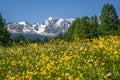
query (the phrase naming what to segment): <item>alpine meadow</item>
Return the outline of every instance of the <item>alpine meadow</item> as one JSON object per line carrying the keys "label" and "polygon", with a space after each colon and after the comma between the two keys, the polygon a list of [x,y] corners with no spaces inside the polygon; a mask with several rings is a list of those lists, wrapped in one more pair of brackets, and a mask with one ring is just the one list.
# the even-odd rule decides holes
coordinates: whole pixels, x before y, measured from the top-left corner
{"label": "alpine meadow", "polygon": [[76,18],[65,33],[63,35],[62,31],[58,36],[52,37],[50,40],[47,36],[42,40],[38,38],[36,39],[27,39],[22,35],[18,36],[14,39],[10,38],[11,34],[8,30],[7,26],[5,22],[2,17],[2,13],[0,16],[0,80],[120,80],[120,18],[117,14],[116,10],[112,4],[104,4],[103,8],[102,8],[100,17],[96,16],[96,15],[91,17],[85,16]]}

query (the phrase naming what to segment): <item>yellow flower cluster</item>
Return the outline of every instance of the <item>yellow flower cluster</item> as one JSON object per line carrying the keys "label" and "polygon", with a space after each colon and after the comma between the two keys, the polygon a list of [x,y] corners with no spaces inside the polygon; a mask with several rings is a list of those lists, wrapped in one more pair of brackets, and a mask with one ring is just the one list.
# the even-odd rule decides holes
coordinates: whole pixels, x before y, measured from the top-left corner
{"label": "yellow flower cluster", "polygon": [[[75,41],[71,42],[66,42],[63,40],[58,40],[60,39],[54,40],[52,40],[43,44],[31,43],[33,44],[28,44],[24,46],[20,46],[16,45],[11,47],[4,48],[6,47],[0,47],[0,80],[116,80],[120,79],[120,37],[118,36],[107,36],[103,37],[100,37],[95,39],[87,40],[89,39],[83,40],[81,40],[77,38]],[[107,74],[109,73],[110,75]]]}

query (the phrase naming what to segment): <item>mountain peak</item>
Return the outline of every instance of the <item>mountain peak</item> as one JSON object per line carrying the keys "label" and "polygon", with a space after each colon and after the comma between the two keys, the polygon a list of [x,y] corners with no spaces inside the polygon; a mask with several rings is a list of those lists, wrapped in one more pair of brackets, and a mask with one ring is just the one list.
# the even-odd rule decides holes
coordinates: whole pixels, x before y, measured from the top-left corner
{"label": "mountain peak", "polygon": [[52,20],[54,18],[50,17],[49,16],[48,20]]}
{"label": "mountain peak", "polygon": [[23,21],[22,21],[17,24],[23,25],[27,25],[27,22]]}
{"label": "mountain peak", "polygon": [[42,23],[40,23],[30,24],[25,21],[18,22],[14,23],[14,22],[7,24],[8,29],[11,34],[17,33],[22,34],[20,33],[29,34],[41,35],[45,36],[47,35],[48,36],[54,36],[52,37],[57,36],[62,32],[63,32],[63,35],[65,33],[74,20],[73,18],[66,19],[58,18],[57,18],[50,17]]}

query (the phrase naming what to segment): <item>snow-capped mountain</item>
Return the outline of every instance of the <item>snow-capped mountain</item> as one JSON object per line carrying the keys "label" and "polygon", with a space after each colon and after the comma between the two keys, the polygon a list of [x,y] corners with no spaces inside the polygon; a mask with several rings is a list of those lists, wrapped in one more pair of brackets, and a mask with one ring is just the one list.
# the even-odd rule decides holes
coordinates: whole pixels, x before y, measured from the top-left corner
{"label": "snow-capped mountain", "polygon": [[26,22],[24,21],[20,21],[22,22],[17,22],[19,23],[15,22],[7,23],[7,27],[9,32],[12,33],[22,33],[20,34],[25,33],[34,33],[34,31],[30,25]]}
{"label": "snow-capped mountain", "polygon": [[59,35],[61,32],[64,34],[75,19],[71,18],[67,19],[57,18],[55,18],[50,17],[42,23],[40,23],[30,24],[24,21],[19,22],[15,22],[7,23],[7,27],[9,32],[12,34],[33,34],[47,36],[53,36],[51,37]]}

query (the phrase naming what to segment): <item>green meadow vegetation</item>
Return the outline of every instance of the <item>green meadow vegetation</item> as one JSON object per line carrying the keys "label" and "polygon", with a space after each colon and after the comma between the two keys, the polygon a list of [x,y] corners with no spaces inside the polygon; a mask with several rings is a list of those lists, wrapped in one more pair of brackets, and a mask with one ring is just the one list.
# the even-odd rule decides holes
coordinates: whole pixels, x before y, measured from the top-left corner
{"label": "green meadow vegetation", "polygon": [[73,23],[63,37],[61,34],[60,37],[49,40],[46,39],[44,42],[35,41],[31,41],[27,42],[23,36],[20,37],[18,42],[14,42],[16,41],[10,39],[10,34],[5,27],[4,21],[3,20],[1,15],[0,18],[0,80],[119,80],[120,78],[120,25],[120,21],[119,17],[118,17],[114,7],[112,4],[105,4],[101,12],[100,20],[99,21],[97,16],[94,16],[90,18],[86,16],[85,16],[81,18],[77,18]]}

